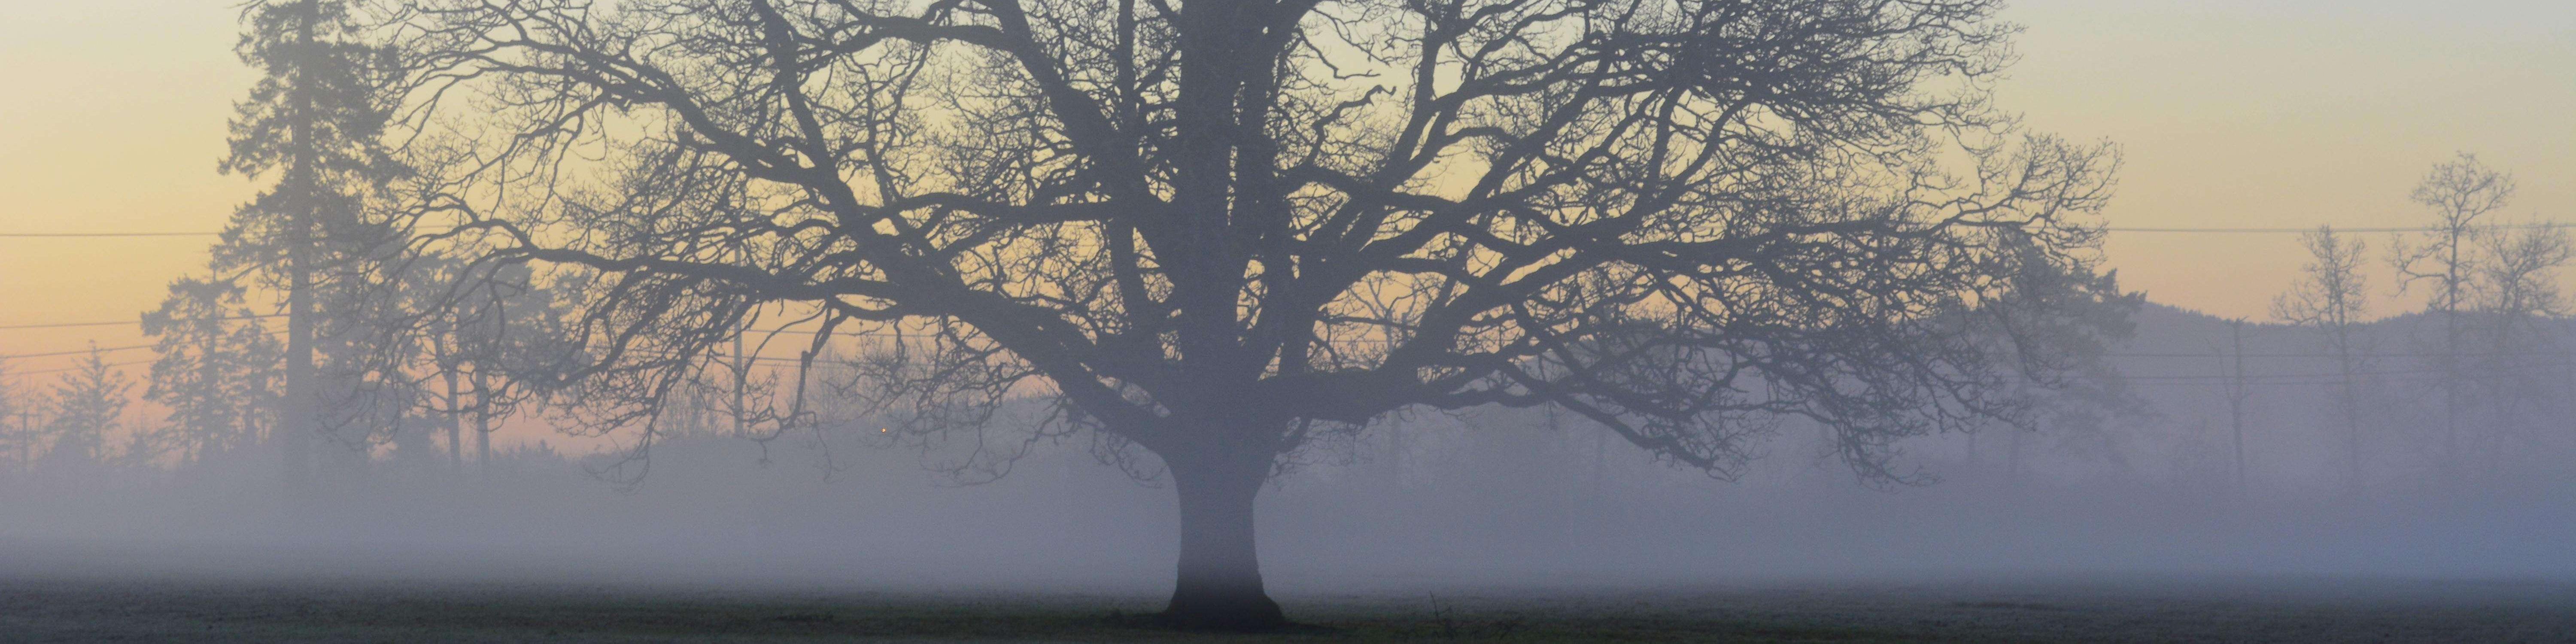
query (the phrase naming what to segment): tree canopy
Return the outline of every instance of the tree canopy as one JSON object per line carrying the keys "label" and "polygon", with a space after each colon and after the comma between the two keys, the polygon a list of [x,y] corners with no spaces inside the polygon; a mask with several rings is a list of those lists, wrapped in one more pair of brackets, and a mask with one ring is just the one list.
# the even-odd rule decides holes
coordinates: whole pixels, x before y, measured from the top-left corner
{"label": "tree canopy", "polygon": [[[1578,414],[1669,460],[1730,477],[1780,418],[1805,418],[1829,430],[1843,459],[1870,477],[1903,478],[1887,448],[1903,436],[2032,417],[2035,398],[2121,329],[2128,298],[2099,267],[2097,215],[2111,193],[2115,151],[2024,132],[1987,98],[2012,56],[1996,0],[1016,1],[533,0],[505,3],[416,0],[396,16],[417,108],[407,122],[430,187],[407,219],[423,248],[465,249],[483,267],[538,263],[593,275],[569,338],[585,348],[561,389],[596,427],[649,427],[662,403],[760,311],[811,311],[809,361],[835,338],[865,341],[852,392],[911,432],[972,427],[1012,399],[1043,394],[1064,404],[1055,429],[1092,431],[1118,453],[1151,452],[1178,482],[1185,528],[1175,616],[1219,623],[1276,622],[1253,569],[1249,507],[1262,478],[1303,446],[1405,407],[1552,406]],[[806,419],[799,386],[777,423]]]}

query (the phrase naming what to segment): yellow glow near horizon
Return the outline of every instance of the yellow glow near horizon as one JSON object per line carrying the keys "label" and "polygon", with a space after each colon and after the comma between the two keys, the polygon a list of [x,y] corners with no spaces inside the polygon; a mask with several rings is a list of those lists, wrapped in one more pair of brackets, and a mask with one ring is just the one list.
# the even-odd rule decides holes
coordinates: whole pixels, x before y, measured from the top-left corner
{"label": "yellow glow near horizon", "polygon": [[[2003,107],[2025,113],[2032,128],[2077,138],[2104,137],[2123,145],[2128,159],[2110,212],[2113,225],[2171,227],[2396,227],[2420,225],[2428,218],[2406,195],[2432,164],[2465,150],[2517,175],[2522,190],[2504,218],[2576,221],[2576,10],[2576,3],[2497,0],[2428,3],[2385,0],[2162,0],[2155,2],[2023,0],[2008,15],[2029,27],[2019,42],[2022,60],[1997,97]],[[2290,283],[2305,257],[2291,234],[2113,234],[2106,249],[2126,288],[2143,290],[2156,301],[2223,315],[2267,319],[2270,299]],[[2420,298],[2398,298],[2384,258],[2389,235],[2369,234],[2375,314],[2420,307]]]}
{"label": "yellow glow near horizon", "polygon": [[[224,147],[232,103],[256,76],[233,57],[235,7],[226,1],[106,0],[80,3],[13,2],[0,28],[0,134],[0,232],[210,231],[220,229],[235,206],[253,194],[251,183],[214,172]],[[0,239],[0,325],[131,320],[158,304],[170,279],[203,269],[209,237]],[[104,347],[143,343],[138,331],[130,326],[0,331],[0,355],[78,349],[94,338]],[[18,371],[70,366],[70,357],[13,361]],[[148,351],[116,355],[125,361],[149,358]]]}
{"label": "yellow glow near horizon", "polygon": [[[2128,161],[2111,215],[2114,225],[2192,227],[2406,226],[2423,220],[2405,194],[2427,167],[2457,151],[2474,151],[2520,177],[2522,192],[2507,217],[2576,220],[2576,3],[2486,0],[2434,4],[2388,0],[2022,0],[2004,14],[2028,29],[2018,42],[2022,60],[1997,96],[2002,107],[2025,114],[2032,129],[2080,140],[2106,138],[2123,145]],[[239,8],[225,0],[100,0],[85,2],[13,2],[0,36],[0,184],[0,232],[212,231],[254,190],[249,180],[214,173],[232,106],[255,76],[232,56]],[[0,240],[0,325],[127,320],[158,304],[170,279],[203,269],[206,237]],[[2290,235],[2127,234],[2114,234],[2107,251],[2126,284],[2157,301],[2225,315],[2260,318],[2303,259]],[[0,331],[0,355],[142,343],[130,326]],[[2383,266],[2372,283],[2382,312],[2404,309]],[[17,360],[21,371],[68,366],[67,357]],[[2375,257],[2388,246],[2386,235],[2367,235]]]}

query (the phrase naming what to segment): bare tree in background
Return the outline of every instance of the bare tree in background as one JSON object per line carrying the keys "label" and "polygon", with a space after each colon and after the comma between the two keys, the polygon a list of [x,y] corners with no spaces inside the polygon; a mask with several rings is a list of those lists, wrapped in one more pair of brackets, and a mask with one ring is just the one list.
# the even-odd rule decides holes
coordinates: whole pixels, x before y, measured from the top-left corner
{"label": "bare tree in background", "polygon": [[[1404,407],[1559,406],[1679,465],[1731,478],[1778,417],[1805,417],[1830,430],[1839,458],[1873,480],[1911,480],[1887,448],[1907,436],[2032,418],[2026,383],[2053,384],[2099,345],[2123,297],[2098,269],[2098,225],[2116,161],[2110,149],[2021,134],[1985,100],[2011,55],[1997,0],[1506,0],[1487,2],[820,0],[418,1],[402,30],[424,70],[410,94],[431,101],[413,122],[444,197],[418,205],[420,245],[480,248],[480,265],[539,263],[597,271],[573,337],[590,363],[562,372],[561,396],[593,430],[651,428],[667,401],[761,311],[811,310],[807,364],[835,338],[864,340],[859,393],[904,432],[993,432],[994,410],[1033,395],[1055,398],[1064,410],[1039,432],[1091,431],[1121,463],[1159,462],[1176,486],[1182,520],[1178,576],[1166,617],[1193,627],[1268,628],[1284,619],[1261,585],[1252,510],[1263,482],[1304,447]],[[797,383],[764,423],[811,422]]]}
{"label": "bare tree in background", "polygon": [[2562,362],[2554,323],[2568,316],[2571,310],[2556,278],[2571,262],[2571,242],[2566,230],[2534,223],[2488,230],[2477,238],[2481,259],[2475,267],[2469,300],[2478,322],[2473,332],[2482,343],[2484,358],[2477,361],[2491,416],[2478,438],[2487,476],[2506,475],[2509,453],[2551,454],[2533,433],[2532,421],[2551,415],[2548,401],[2562,400],[2563,389],[2536,377]]}
{"label": "bare tree in background", "polygon": [[13,367],[6,359],[0,359],[0,458],[6,458],[14,468],[23,469],[33,461],[33,445],[38,441],[33,420],[36,409],[42,406],[34,393],[21,388]]}
{"label": "bare tree in background", "polygon": [[2300,280],[2273,301],[2272,315],[2286,323],[2314,330],[2335,363],[2337,380],[2332,392],[2343,427],[2346,484],[2356,492],[2366,483],[2363,465],[2362,422],[2358,374],[2365,368],[2368,359],[2358,329],[2366,320],[2368,295],[2365,277],[2359,272],[2367,249],[2361,240],[2340,237],[2331,226],[2320,226],[2317,231],[2301,234],[2300,242],[2310,255],[2310,261],[2302,266]]}
{"label": "bare tree in background", "polygon": [[2392,242],[2392,257],[2398,271],[2400,292],[2419,282],[2431,282],[2433,290],[2426,310],[2440,317],[2443,328],[2438,367],[2443,373],[2443,443],[2440,470],[2443,476],[2455,479],[2460,476],[2459,421],[2462,405],[2464,332],[2463,316],[2477,268],[2475,243],[2483,217],[2507,206],[2517,187],[2511,175],[2488,167],[2471,154],[2462,153],[2452,160],[2436,164],[2411,193],[2412,200],[2430,210],[2437,220],[2418,242],[2411,244],[2402,235]]}

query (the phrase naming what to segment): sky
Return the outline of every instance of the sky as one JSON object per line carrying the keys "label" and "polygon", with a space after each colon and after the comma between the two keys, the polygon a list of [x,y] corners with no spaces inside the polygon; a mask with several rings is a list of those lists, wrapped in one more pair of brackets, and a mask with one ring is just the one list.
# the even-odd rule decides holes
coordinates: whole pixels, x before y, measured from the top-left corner
{"label": "sky", "polygon": [[[2521,192],[2504,216],[2576,222],[2576,3],[2559,0],[2417,2],[2386,0],[2019,0],[2006,14],[2028,28],[2018,44],[2023,59],[1997,94],[2000,106],[2023,113],[2030,128],[2076,139],[2111,139],[2126,152],[2119,193],[2107,212],[2112,225],[2146,227],[2365,227],[2422,225],[2430,216],[2406,197],[2432,164],[2465,150],[2517,176]],[[2267,319],[2270,299],[2290,284],[2304,259],[2293,235],[2114,233],[2105,250],[2128,288],[2142,290],[2153,300],[2226,316]],[[2386,312],[2419,306],[2417,298],[2397,298],[2385,259],[2389,235],[2369,235],[2376,309]]]}
{"label": "sky", "polygon": [[[1999,105],[2024,114],[2030,128],[2079,140],[2107,139],[2122,146],[2127,162],[2109,222],[2126,227],[2416,226],[2429,215],[2406,201],[2407,192],[2431,164],[2466,150],[2518,175],[2522,191],[2506,216],[2576,222],[2576,4],[2560,0],[2423,2],[2388,0],[2017,0],[2004,15],[2028,29],[2017,43],[2021,61],[1999,90]],[[232,105],[255,78],[233,55],[239,9],[229,0],[11,1],[0,34],[0,160],[0,233],[212,231],[254,190],[249,180],[216,173]],[[0,325],[129,320],[158,304],[170,279],[203,269],[207,238],[0,239]],[[2165,304],[2260,320],[2303,261],[2293,235],[2114,233],[2105,251],[2127,287]],[[0,356],[144,342],[130,326],[0,331]],[[2382,311],[2405,309],[2384,266],[2375,266],[2372,285]],[[15,360],[20,372],[69,366],[69,357]],[[2368,235],[2374,258],[2385,256],[2387,235]],[[118,361],[142,360],[148,352],[124,352]]]}

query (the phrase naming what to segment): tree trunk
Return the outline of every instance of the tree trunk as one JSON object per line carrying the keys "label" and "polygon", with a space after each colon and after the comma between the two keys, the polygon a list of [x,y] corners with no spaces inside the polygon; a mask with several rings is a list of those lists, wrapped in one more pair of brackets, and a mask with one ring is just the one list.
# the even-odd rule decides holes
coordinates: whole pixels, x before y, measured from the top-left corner
{"label": "tree trunk", "polygon": [[461,391],[456,372],[452,369],[446,369],[442,375],[446,389],[445,403],[447,444],[450,458],[451,474],[462,478],[465,466],[462,453],[462,424]]}
{"label": "tree trunk", "polygon": [[1287,623],[1278,605],[1265,593],[1256,552],[1254,516],[1255,497],[1268,476],[1268,462],[1248,459],[1183,459],[1169,459],[1179,503],[1181,523],[1180,554],[1175,589],[1164,617],[1170,623],[1185,628],[1236,631],[1272,630]]}
{"label": "tree trunk", "polygon": [[490,403],[488,399],[491,385],[480,370],[472,374],[471,384],[477,396],[475,419],[475,427],[477,442],[477,455],[476,468],[478,477],[484,480],[489,480],[492,459],[491,434],[493,430],[491,426],[492,414]]}
{"label": "tree trunk", "polygon": [[[298,87],[292,104],[295,114],[290,117],[290,157],[280,191],[301,202],[289,205],[287,270],[289,274],[288,331],[285,361],[284,398],[278,425],[283,462],[281,469],[290,497],[301,501],[312,492],[313,444],[318,428],[318,408],[315,391],[313,293],[311,258],[315,212],[314,146],[311,139],[310,88]],[[317,5],[307,1],[297,37],[298,50],[311,51]]]}

